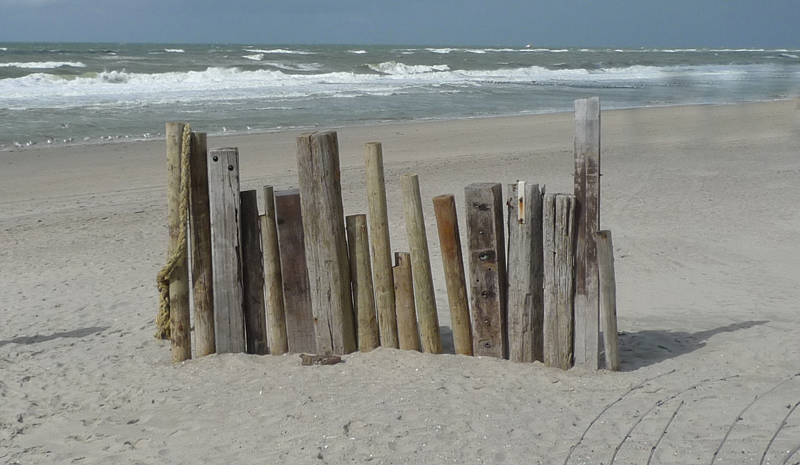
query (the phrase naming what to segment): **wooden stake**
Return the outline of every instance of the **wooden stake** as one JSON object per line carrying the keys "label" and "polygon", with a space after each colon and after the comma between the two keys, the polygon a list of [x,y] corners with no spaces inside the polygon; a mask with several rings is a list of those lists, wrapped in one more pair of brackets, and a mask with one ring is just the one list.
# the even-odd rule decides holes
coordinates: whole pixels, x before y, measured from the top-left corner
{"label": "wooden stake", "polygon": [[275,192],[275,202],[283,287],[284,304],[288,349],[292,353],[308,352],[317,353],[307,265],[306,262],[305,247],[299,191],[292,189]]}
{"label": "wooden stake", "polygon": [[599,229],[600,191],[600,108],[599,97],[575,100],[575,194],[577,205],[576,212],[577,244],[575,256],[576,275],[575,281],[575,364],[592,369],[599,369],[599,292],[596,243],[594,235]]}
{"label": "wooden stake", "polygon": [[544,363],[548,366],[558,367],[568,370],[572,365],[573,329],[573,309],[574,249],[575,227],[574,221],[575,207],[575,199],[573,195],[555,194],[545,194],[543,211],[544,255],[544,317],[543,346]]}
{"label": "wooden stake", "polygon": [[398,252],[394,255],[396,264],[393,268],[394,291],[396,299],[396,303],[398,330],[399,348],[403,350],[420,350],[420,341],[418,331],[414,298],[414,294],[411,261],[411,257],[410,253]]}
{"label": "wooden stake", "polygon": [[215,339],[217,353],[245,352],[241,259],[240,252],[241,248],[239,232],[240,212],[238,148],[221,148],[210,150],[208,162],[209,202],[211,231],[213,296]]}
{"label": "wooden stake", "polygon": [[263,259],[261,247],[261,238],[257,200],[257,194],[255,190],[249,190],[240,192],[241,218],[240,216],[243,289],[243,310],[245,322],[246,347],[247,353],[261,355],[269,353],[267,335],[267,329],[265,316]]}
{"label": "wooden stake", "polygon": [[192,144],[190,161],[191,165],[191,218],[190,222],[191,226],[192,277],[194,309],[195,351],[197,356],[204,356],[215,352],[212,273],[211,264],[211,248],[209,208],[207,137],[205,133],[192,133]]}
{"label": "wooden stake", "polygon": [[456,354],[473,355],[473,343],[465,276],[455,200],[453,195],[442,195],[433,198],[433,202],[436,219],[448,296],[455,350]]}
{"label": "wooden stake", "polygon": [[543,282],[542,225],[542,193],[537,184],[531,184],[523,181],[509,185],[509,193],[507,202],[509,239],[508,248],[508,322],[509,360],[520,362],[542,361]]}
{"label": "wooden stake", "polygon": [[269,333],[269,350],[272,355],[281,355],[288,352],[287,329],[284,308],[283,283],[276,222],[275,204],[272,186],[263,186],[265,213],[261,218],[264,280],[267,302],[267,314]]}
{"label": "wooden stake", "polygon": [[620,365],[618,346],[617,319],[616,314],[616,292],[613,247],[611,231],[603,230],[596,233],[596,237],[599,271],[600,295],[600,309],[602,317],[606,368],[613,371],[619,371]]}
{"label": "wooden stake", "polygon": [[372,261],[376,304],[377,308],[381,345],[385,347],[398,348],[398,342],[394,287],[392,271],[390,237],[388,223],[387,203],[384,178],[382,147],[377,141],[365,144],[366,178],[367,196],[369,211],[368,215],[371,241]]}
{"label": "wooden stake", "polygon": [[360,214],[347,216],[346,219],[352,289],[354,308],[357,318],[358,349],[362,352],[367,352],[377,348],[380,344],[378,333],[378,325],[375,312],[375,301],[373,291],[372,273],[369,254],[369,246],[366,215]]}
{"label": "wooden stake", "polygon": [[[188,258],[188,252],[174,268],[169,281],[170,325],[171,352],[173,361],[178,362],[191,358],[190,310],[189,293]],[[186,248],[186,243],[180,245],[179,240],[181,221],[180,196],[182,138],[184,123],[168,122],[166,126],[167,165],[168,171],[168,224],[169,236],[168,257],[182,246]]]}
{"label": "wooden stake", "polygon": [[340,180],[338,142],[336,132],[304,134],[297,138],[297,150],[298,172],[307,261],[318,351],[344,354],[356,351],[356,341],[350,289],[350,276],[345,233]]}
{"label": "wooden stake", "polygon": [[417,175],[406,175],[403,180],[403,202],[409,246],[411,250],[411,261],[414,285],[415,303],[420,328],[422,347],[425,352],[432,353],[441,353],[441,343],[439,331],[439,325],[430,262],[429,253],[418,179]]}
{"label": "wooden stake", "polygon": [[473,338],[475,355],[490,356],[501,358],[507,358],[506,303],[506,283],[505,242],[503,222],[502,189],[500,183],[476,183],[465,187],[470,275],[472,317],[474,324]]}

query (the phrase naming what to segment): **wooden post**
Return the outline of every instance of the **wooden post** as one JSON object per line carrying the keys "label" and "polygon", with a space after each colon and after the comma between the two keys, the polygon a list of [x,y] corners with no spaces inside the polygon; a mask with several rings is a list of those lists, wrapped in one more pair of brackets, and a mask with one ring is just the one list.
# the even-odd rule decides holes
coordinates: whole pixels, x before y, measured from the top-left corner
{"label": "wooden post", "polygon": [[283,284],[276,221],[275,203],[272,186],[263,186],[265,213],[261,218],[264,280],[267,303],[267,314],[269,333],[269,350],[272,355],[281,355],[288,352],[287,329],[284,308]]}
{"label": "wooden post", "polygon": [[508,354],[506,324],[506,283],[505,242],[503,222],[502,189],[500,183],[477,183],[466,186],[465,191],[470,272],[471,304],[474,329],[473,335],[475,355],[491,356],[505,359]]}
{"label": "wooden post", "polygon": [[267,330],[265,317],[264,288],[264,273],[258,210],[257,203],[257,194],[255,190],[249,190],[240,192],[241,215],[240,220],[241,248],[243,285],[243,310],[245,322],[246,347],[247,353],[261,355],[268,354]]}
{"label": "wooden post", "polygon": [[618,347],[617,319],[616,314],[616,293],[613,248],[611,231],[603,230],[596,233],[597,250],[599,270],[600,298],[600,310],[602,317],[606,368],[613,371],[618,371],[620,367]]}
{"label": "wooden post", "polygon": [[592,369],[599,369],[599,293],[596,243],[594,234],[599,230],[600,192],[600,109],[599,97],[575,100],[575,170],[574,183],[576,202],[576,219],[577,243],[575,257],[576,274],[575,279],[575,364]]}
{"label": "wooden post", "polygon": [[305,247],[299,192],[295,189],[274,192],[281,267],[288,350],[293,353],[309,352],[316,353],[316,342],[314,332],[314,324],[309,286],[308,270],[306,262]]}
{"label": "wooden post", "polygon": [[420,350],[420,343],[418,331],[414,298],[414,294],[411,261],[411,257],[410,253],[398,252],[394,255],[396,264],[393,268],[394,291],[396,300],[397,321],[398,329],[399,348],[403,350]]}
{"label": "wooden post", "polygon": [[544,255],[544,317],[543,346],[544,364],[568,370],[572,365],[573,323],[573,298],[575,223],[574,219],[575,209],[575,199],[573,195],[557,194],[545,194],[543,211]]}
{"label": "wooden post", "polygon": [[473,355],[473,343],[462,251],[454,195],[442,195],[433,198],[433,202],[436,219],[445,276],[454,342],[455,354]]}
{"label": "wooden post", "polygon": [[358,347],[361,352],[367,352],[377,348],[380,344],[375,309],[375,301],[373,291],[372,271],[370,262],[366,215],[360,214],[347,216],[346,220],[353,302],[357,320]]}
{"label": "wooden post", "polygon": [[[170,328],[171,350],[173,361],[178,362],[191,358],[190,312],[189,293],[188,252],[174,268],[169,280]],[[168,174],[168,223],[169,237],[168,256],[172,256],[175,251],[181,247],[186,247],[186,237],[184,237],[184,244],[180,244],[180,236],[179,232],[181,225],[181,213],[180,203],[182,136],[184,128],[184,123],[170,122],[166,124],[166,150]]]}
{"label": "wooden post", "polygon": [[305,245],[318,351],[344,354],[356,351],[356,342],[350,285],[350,276],[345,233],[340,178],[338,143],[336,132],[304,134],[297,138],[297,161],[303,225],[305,234]]}
{"label": "wooden post", "polygon": [[520,362],[542,361],[543,284],[542,223],[542,193],[537,185],[522,181],[510,185],[507,203],[508,213],[508,321],[509,360]]}
{"label": "wooden post", "polygon": [[245,352],[244,320],[242,302],[242,279],[239,230],[240,215],[238,148],[220,148],[209,151],[208,169],[210,221],[211,227],[212,269],[215,339],[217,353]]}
{"label": "wooden post", "polygon": [[192,292],[194,304],[194,316],[195,350],[197,356],[204,356],[215,352],[212,274],[211,265],[211,248],[209,208],[207,137],[205,133],[192,133],[191,164],[191,221]]}
{"label": "wooden post", "polygon": [[382,147],[377,141],[365,144],[366,177],[367,197],[369,210],[368,215],[370,231],[375,298],[377,310],[381,345],[385,347],[398,348],[398,342],[394,287],[392,271],[390,237],[388,223],[387,203],[384,178]]}
{"label": "wooden post", "polygon": [[414,286],[415,304],[420,328],[422,348],[426,353],[441,353],[441,343],[439,331],[439,326],[426,232],[422,207],[419,184],[417,175],[406,175],[403,180],[403,202],[409,246],[411,250],[411,262]]}

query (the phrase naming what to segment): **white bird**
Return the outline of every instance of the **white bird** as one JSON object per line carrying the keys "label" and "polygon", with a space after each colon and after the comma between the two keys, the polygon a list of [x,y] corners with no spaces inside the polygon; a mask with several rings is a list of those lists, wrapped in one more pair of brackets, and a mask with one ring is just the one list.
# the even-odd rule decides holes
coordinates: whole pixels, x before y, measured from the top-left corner
{"label": "white bird", "polygon": [[46,141],[47,144],[51,144],[53,143],[53,139],[51,138],[47,138]]}
{"label": "white bird", "polygon": [[227,128],[224,126],[223,125],[222,130],[223,132],[227,132]]}
{"label": "white bird", "polygon": [[22,148],[23,146],[22,144],[16,141],[15,142],[14,140],[13,145],[18,148]]}

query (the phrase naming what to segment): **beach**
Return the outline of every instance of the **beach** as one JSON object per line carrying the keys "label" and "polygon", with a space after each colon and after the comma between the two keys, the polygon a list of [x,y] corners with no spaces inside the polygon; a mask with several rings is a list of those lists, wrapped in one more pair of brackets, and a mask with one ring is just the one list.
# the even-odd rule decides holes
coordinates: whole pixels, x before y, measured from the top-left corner
{"label": "beach", "polygon": [[[596,464],[603,463],[721,464],[796,463],[783,460],[800,446],[800,371],[800,320],[798,316],[800,201],[800,110],[795,100],[762,103],[682,106],[603,111],[601,227],[614,233],[622,372],[565,370],[487,358],[426,354],[388,349],[348,355],[342,365],[304,367],[297,356],[214,355],[177,364],[171,362],[168,342],[153,338],[158,300],[155,278],[167,251],[165,141],[36,147],[0,153],[0,430],[0,462],[12,464],[63,463],[411,464],[472,463]],[[463,187],[473,182],[502,182],[504,187],[520,179],[547,185],[547,192],[572,192],[574,122],[572,113],[334,127],[339,137],[345,214],[366,213],[363,143],[383,142],[392,249],[408,250],[399,188],[402,174],[419,174],[442,335],[449,340],[449,312],[431,197],[455,193],[463,236]],[[296,187],[295,130],[209,138],[209,147],[238,146],[243,189]]]}

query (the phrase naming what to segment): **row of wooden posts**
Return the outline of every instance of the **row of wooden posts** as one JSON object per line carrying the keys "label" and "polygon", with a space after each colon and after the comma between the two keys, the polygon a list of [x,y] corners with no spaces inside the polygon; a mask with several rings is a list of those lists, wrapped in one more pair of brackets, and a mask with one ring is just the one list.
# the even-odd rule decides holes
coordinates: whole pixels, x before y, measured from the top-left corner
{"label": "row of wooden posts", "polygon": [[[343,216],[337,133],[319,132],[297,137],[298,190],[273,191],[271,185],[263,188],[264,214],[259,216],[256,190],[239,190],[239,164],[237,148],[206,149],[205,133],[192,133],[189,260],[178,267],[170,282],[170,317],[173,360],[191,359],[190,292],[194,308],[195,355],[201,356],[216,352],[246,352],[256,354],[296,352],[344,354],[380,346],[436,353],[443,351],[418,176],[408,175],[401,179],[409,252],[396,252],[392,261],[381,143],[365,144],[367,214]],[[607,369],[618,369],[614,273],[610,231],[599,231],[600,191],[600,106],[597,97],[575,101],[575,153],[574,194],[546,193],[543,186],[521,180],[508,186],[505,200],[499,183],[474,183],[465,188],[468,272],[464,264],[454,195],[436,196],[433,200],[451,318],[454,348],[457,354],[491,356],[523,362],[539,361],[565,369],[577,364],[594,370],[600,367],[601,328]],[[167,123],[170,251],[178,247],[181,123]]]}

